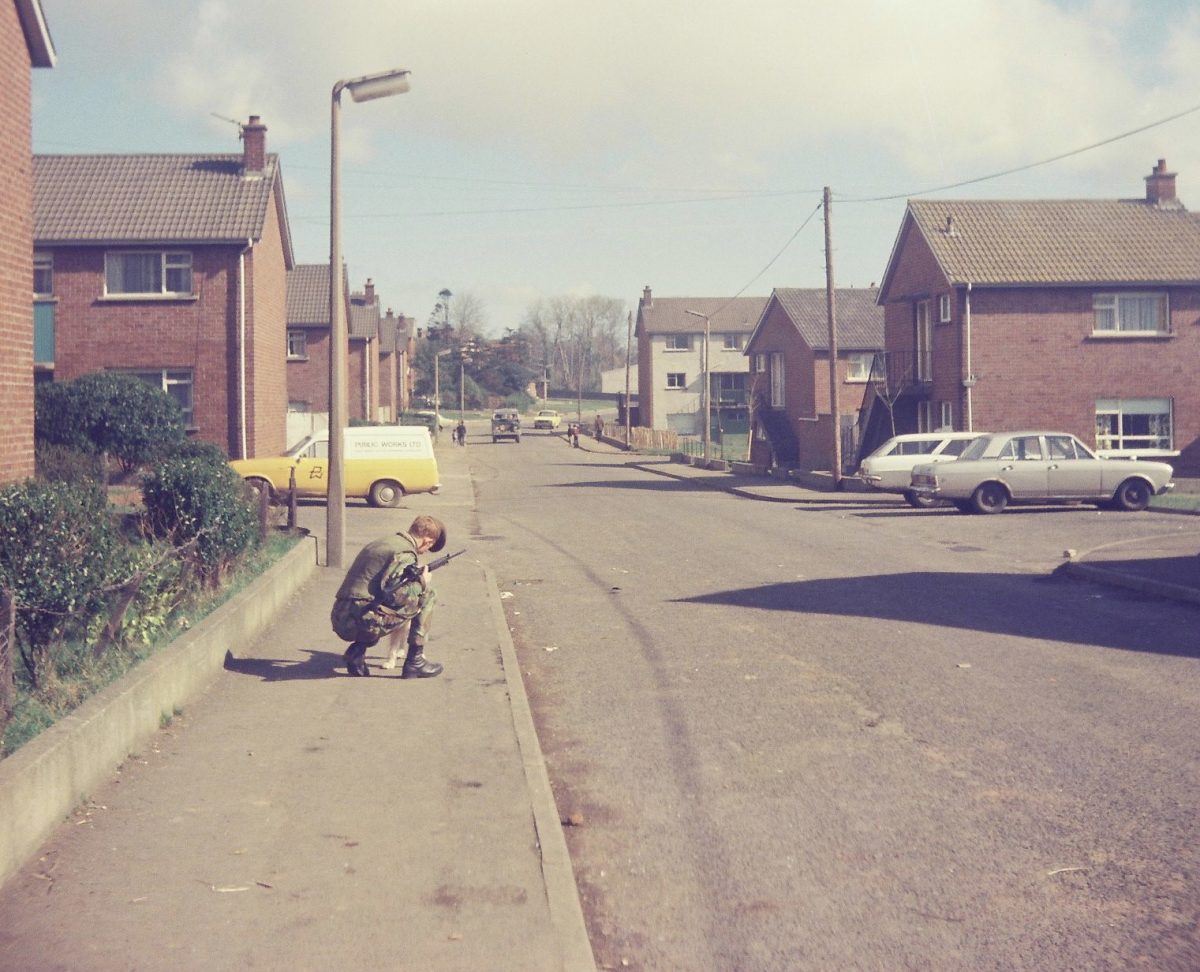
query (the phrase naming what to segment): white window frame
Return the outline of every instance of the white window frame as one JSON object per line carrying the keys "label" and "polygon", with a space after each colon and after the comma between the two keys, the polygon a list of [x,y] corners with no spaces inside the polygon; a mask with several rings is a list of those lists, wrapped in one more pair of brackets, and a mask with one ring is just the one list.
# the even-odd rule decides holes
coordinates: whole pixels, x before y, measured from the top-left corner
{"label": "white window frame", "polygon": [[[1167,292],[1107,292],[1093,294],[1093,335],[1109,337],[1130,337],[1170,334],[1170,313],[1169,298]],[[1157,308],[1157,326],[1149,330],[1140,326],[1144,317],[1139,309],[1151,301]]]}
{"label": "white window frame", "polygon": [[938,431],[945,430],[953,431],[954,427],[953,412],[953,403],[949,401],[939,401],[940,413],[940,423]]}
{"label": "white window frame", "polygon": [[665,351],[670,352],[684,352],[692,350],[692,335],[687,333],[676,333],[666,335],[665,342]]}
{"label": "white window frame", "polygon": [[685,372],[666,372],[666,388],[670,389],[681,390],[686,389],[687,385],[687,377]]}
{"label": "white window frame", "polygon": [[770,404],[772,408],[785,408],[786,400],[784,387],[785,377],[785,364],[783,352],[770,352]]}
{"label": "white window frame", "polygon": [[305,330],[301,329],[288,329],[287,334],[287,356],[288,360],[304,360],[308,358],[307,347],[307,334]]}
{"label": "white window frame", "polygon": [[[932,326],[931,320],[932,312],[930,300],[923,300],[916,303],[916,331],[915,340],[916,362],[916,378],[924,383],[933,381]],[[931,431],[929,428],[921,431]]]}
{"label": "white window frame", "polygon": [[[1173,451],[1173,400],[1168,397],[1103,399],[1096,401],[1096,449],[1106,451],[1135,451],[1156,450]],[[1135,416],[1148,416],[1150,429],[1157,425],[1159,429],[1141,434],[1125,431],[1126,420]],[[1111,425],[1107,419],[1116,420]],[[1115,423],[1115,430],[1110,429]]]}
{"label": "white window frame", "polygon": [[939,323],[950,323],[952,320],[952,294],[943,294],[939,296],[939,314],[938,319]]}
{"label": "white window frame", "polygon": [[764,353],[755,353],[752,358],[753,366],[753,372],[759,374],[767,372],[767,355]]}
{"label": "white window frame", "polygon": [[162,368],[160,369],[118,369],[125,373],[130,374],[160,389],[172,397],[180,407],[185,427],[190,429],[194,428],[194,374],[190,369],[176,368]]}
{"label": "white window frame", "polygon": [[918,432],[927,433],[936,431],[934,427],[934,402],[930,400],[924,400],[919,403],[918,412]]}
{"label": "white window frame", "polygon": [[850,352],[845,356],[846,368],[846,383],[864,383],[869,381],[874,368],[876,352]]}
{"label": "white window frame", "polygon": [[[105,252],[104,296],[109,297],[124,298],[169,297],[193,297],[193,264],[191,251],[182,250],[114,250]],[[157,289],[136,290],[124,288],[124,264],[117,265],[117,261],[123,261],[135,257],[150,263],[153,282],[157,284]],[[173,275],[181,286],[174,288],[170,287]],[[158,266],[153,265],[156,257]]]}
{"label": "white window frame", "polygon": [[735,351],[739,352],[743,350],[745,341],[745,336],[737,333],[723,333],[722,338],[722,351]]}
{"label": "white window frame", "polygon": [[53,296],[53,254],[48,251],[35,251],[33,258],[33,295],[38,298],[48,298]]}

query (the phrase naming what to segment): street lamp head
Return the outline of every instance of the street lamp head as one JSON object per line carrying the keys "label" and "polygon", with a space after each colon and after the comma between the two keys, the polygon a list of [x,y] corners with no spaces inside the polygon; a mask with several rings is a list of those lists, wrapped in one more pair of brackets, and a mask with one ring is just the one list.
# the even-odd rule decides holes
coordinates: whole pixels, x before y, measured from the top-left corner
{"label": "street lamp head", "polygon": [[410,90],[409,77],[411,71],[403,69],[395,69],[341,82],[348,91],[355,102],[362,102],[391,96],[404,93]]}
{"label": "street lamp head", "polygon": [[684,311],[686,314],[706,320],[709,320],[709,315],[708,315],[692,310],[689,309]]}

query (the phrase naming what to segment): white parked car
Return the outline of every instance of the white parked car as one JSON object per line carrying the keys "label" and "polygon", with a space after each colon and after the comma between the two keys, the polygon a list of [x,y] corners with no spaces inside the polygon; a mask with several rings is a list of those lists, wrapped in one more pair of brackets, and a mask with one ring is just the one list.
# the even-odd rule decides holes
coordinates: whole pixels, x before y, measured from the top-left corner
{"label": "white parked car", "polygon": [[1025,431],[984,435],[969,445],[954,463],[917,465],[912,471],[910,488],[918,497],[951,500],[962,512],[999,513],[1010,503],[1040,503],[1064,501],[1085,501],[1125,511],[1144,511],[1152,497],[1172,488],[1173,467],[1165,463],[1119,458],[1101,459],[1073,435],[1059,432]]}
{"label": "white parked car", "polygon": [[859,478],[869,486],[880,491],[901,493],[912,506],[921,507],[933,505],[936,501],[915,494],[910,487],[912,469],[915,465],[925,463],[938,463],[956,459],[970,443],[983,433],[943,431],[941,432],[904,434],[893,436],[863,459],[858,470]]}

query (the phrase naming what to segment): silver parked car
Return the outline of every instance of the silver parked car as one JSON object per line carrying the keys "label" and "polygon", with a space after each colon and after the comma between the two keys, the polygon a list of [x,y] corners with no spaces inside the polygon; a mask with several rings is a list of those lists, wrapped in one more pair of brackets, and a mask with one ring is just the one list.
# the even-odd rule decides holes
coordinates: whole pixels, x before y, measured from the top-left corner
{"label": "silver parked car", "polygon": [[1057,432],[1023,431],[987,434],[970,444],[956,461],[939,465],[923,464],[913,467],[910,488],[918,497],[950,500],[963,512],[998,513],[1011,503],[1086,501],[1126,511],[1145,510],[1151,498],[1172,488],[1172,467],[1166,463],[1128,459],[1101,459],[1073,435]]}
{"label": "silver parked car", "polygon": [[940,431],[936,432],[902,434],[893,436],[863,459],[858,470],[858,476],[865,484],[879,491],[901,493],[907,502],[916,507],[934,506],[935,500],[918,496],[910,489],[911,473],[914,466],[923,463],[939,463],[957,459],[966,447],[983,433],[969,432]]}

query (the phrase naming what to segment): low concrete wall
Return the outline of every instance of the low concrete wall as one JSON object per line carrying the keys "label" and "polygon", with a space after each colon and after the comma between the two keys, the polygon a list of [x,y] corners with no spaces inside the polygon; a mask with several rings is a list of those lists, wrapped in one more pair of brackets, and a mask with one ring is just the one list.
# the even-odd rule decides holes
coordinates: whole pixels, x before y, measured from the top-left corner
{"label": "low concrete wall", "polygon": [[75,711],[0,762],[0,885],[6,881],[34,854],[63,819],[134,751],[160,729],[161,721],[199,694],[222,667],[229,646],[249,644],[262,633],[298,588],[313,574],[317,563],[315,539],[306,537],[256,582],[232,598],[181,637],[79,707]]}

